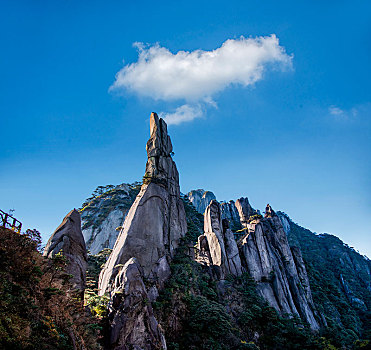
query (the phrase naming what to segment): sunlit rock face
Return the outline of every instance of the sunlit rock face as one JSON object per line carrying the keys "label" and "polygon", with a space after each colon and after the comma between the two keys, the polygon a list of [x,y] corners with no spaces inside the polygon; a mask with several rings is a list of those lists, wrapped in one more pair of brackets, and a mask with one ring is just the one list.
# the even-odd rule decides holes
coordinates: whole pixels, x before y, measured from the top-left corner
{"label": "sunlit rock face", "polygon": [[241,225],[246,228],[249,221],[250,216],[254,215],[255,213],[254,209],[251,206],[249,202],[247,197],[242,197],[236,201],[235,205],[239,214]]}
{"label": "sunlit rock face", "polygon": [[134,257],[143,270],[144,278],[162,283],[170,273],[169,262],[180,242],[180,238],[185,235],[187,228],[186,216],[183,203],[180,197],[179,176],[175,163],[172,158],[172,144],[168,134],[166,123],[158,117],[156,113],[152,113],[150,120],[151,136],[147,143],[147,154],[148,158],[142,187],[127,215],[121,231],[117,239],[110,257],[100,275],[99,282],[99,293],[103,294],[111,290],[111,285],[119,271],[117,265],[125,264],[130,259]]}
{"label": "sunlit rock face", "polygon": [[204,229],[205,233],[199,237],[197,248],[198,254],[197,258],[200,263],[212,266],[218,279],[224,279],[228,274],[232,274],[238,276],[242,274],[241,264],[237,244],[229,227],[228,222],[225,218],[224,221],[221,216],[221,209],[220,205],[216,200],[212,200],[206,209],[204,217]]}
{"label": "sunlit rock face", "polygon": [[90,253],[94,255],[98,253],[102,250],[106,248],[112,249],[114,245],[119,233],[116,229],[121,226],[122,226],[127,213],[119,209],[113,209],[108,215],[98,226],[90,226],[82,231],[85,239],[87,243],[87,247]]}
{"label": "sunlit rock face", "polygon": [[242,263],[257,283],[258,290],[268,303],[282,313],[296,314],[311,325],[312,329],[319,330],[319,325],[315,317],[316,313],[310,290],[309,282],[303,260],[299,249],[295,248],[291,249],[288,242],[285,231],[279,218],[272,209],[269,217],[259,219],[253,224],[249,224],[249,233],[239,242],[242,259]]}
{"label": "sunlit rock face", "polygon": [[66,272],[72,276],[70,281],[72,284],[72,289],[78,291],[84,291],[86,279],[87,255],[84,238],[83,237],[81,227],[81,220],[79,212],[75,209],[72,209],[65,217],[62,222],[49,239],[45,247],[43,254],[46,257],[51,258],[60,253],[66,257],[68,261],[66,268]]}

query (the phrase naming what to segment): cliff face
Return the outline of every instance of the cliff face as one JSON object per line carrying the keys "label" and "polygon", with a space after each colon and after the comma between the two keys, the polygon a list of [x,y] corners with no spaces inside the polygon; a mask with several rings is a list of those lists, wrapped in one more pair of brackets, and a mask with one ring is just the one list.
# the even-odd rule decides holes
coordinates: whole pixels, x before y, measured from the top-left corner
{"label": "cliff face", "polygon": [[250,274],[257,283],[257,287],[261,294],[269,303],[273,307],[282,314],[286,313],[296,315],[310,324],[312,329],[319,330],[319,324],[315,317],[316,312],[312,298],[305,266],[302,260],[299,248],[295,252],[295,259],[288,243],[286,235],[279,218],[275,213],[270,217],[261,219],[255,224],[249,225],[249,233],[239,241],[243,258],[243,262]]}
{"label": "cliff face", "polygon": [[197,251],[200,252],[200,262],[213,267],[217,278],[222,280],[229,274],[240,276],[242,273],[241,263],[238,250],[237,244],[229,227],[227,219],[222,220],[220,204],[216,200],[212,200],[206,209],[204,219],[204,229],[205,233],[199,238],[198,242]]}
{"label": "cliff face", "polygon": [[[172,157],[172,146],[170,138],[167,133],[166,123],[153,112],[150,119],[150,127],[151,135],[146,147],[148,158],[143,183],[137,196],[126,217],[125,221],[109,258],[100,274],[98,287],[100,295],[108,294],[110,298],[109,319],[109,349],[124,349],[128,348],[143,349],[166,349],[166,341],[154,315],[151,304],[171,273],[169,264],[182,237],[186,234],[187,226],[185,210],[180,195],[178,171]],[[149,294],[144,284],[144,280],[151,285]]]}
{"label": "cliff face", "polygon": [[112,249],[118,236],[120,230],[118,228],[122,226],[128,212],[136,197],[140,188],[137,183],[131,184],[124,183],[116,186],[99,186],[94,192],[92,196],[85,202],[80,210],[82,223],[82,231],[86,244],[87,248],[93,256],[105,248]]}
{"label": "cliff face", "polygon": [[[54,260],[43,259],[36,250],[28,254],[18,254],[16,247],[9,248],[9,233],[0,231],[0,255],[2,266],[0,290],[7,297],[0,299],[0,315],[7,312],[0,323],[5,325],[10,318],[15,327],[8,327],[8,335],[24,329],[17,324],[24,309],[16,306],[17,281],[8,284],[9,269],[15,277],[23,274],[17,266],[26,255],[33,258],[25,261],[30,274],[26,285],[35,301],[33,283],[39,283],[39,299],[58,309],[54,317],[64,336],[68,333],[71,345],[82,344],[87,329],[96,327],[97,323],[91,316],[103,317],[101,339],[105,349],[121,350],[130,349],[202,349],[241,349],[246,344],[263,349],[286,349],[298,348],[319,349],[330,348],[334,343],[337,348],[351,349],[357,339],[371,338],[370,320],[371,298],[371,263],[337,238],[328,234],[317,235],[299,226],[283,213],[277,213],[267,204],[264,217],[244,198],[219,204],[211,192],[201,190],[191,191],[188,196],[180,197],[178,169],[172,159],[172,146],[165,122],[152,113],[151,118],[151,135],[147,145],[148,159],[142,185],[99,186],[82,208],[83,233],[79,214],[75,209],[68,214],[49,240],[43,255],[50,258],[61,252],[68,258],[67,271],[61,271],[60,265],[53,266]],[[70,310],[76,296],[67,285],[66,295],[60,298],[66,272],[72,275],[72,289],[82,292],[85,286],[86,252],[83,234],[92,253],[115,246],[100,275],[98,287],[100,296],[96,295],[96,277],[109,249],[90,260],[88,282],[94,282],[94,287],[86,291],[85,306],[91,310],[84,315],[81,302],[77,313],[68,315],[64,323],[63,306]],[[36,247],[37,240],[29,246],[32,230],[27,237],[18,237],[20,248]],[[100,348],[95,333],[88,346],[82,345],[81,349]],[[40,316],[41,324],[50,328],[50,311]],[[35,258],[41,261],[42,270],[32,268]],[[77,320],[83,324],[82,330],[70,326]],[[9,302],[16,311],[14,318],[9,310]],[[12,263],[8,262],[8,251],[13,255]],[[30,330],[34,321],[25,323]],[[321,324],[321,336],[312,330],[319,330]],[[21,298],[26,305],[31,299]],[[60,276],[50,285],[58,272]],[[203,216],[196,209],[205,210]]]}
{"label": "cliff face", "polygon": [[231,230],[223,230],[221,221],[224,216],[225,227],[229,226],[230,221],[234,227],[238,227],[237,220],[239,220],[240,227],[245,228],[238,237],[242,237],[239,242],[238,270],[241,274],[241,261],[244,269],[248,271],[257,283],[258,290],[267,302],[279,312],[296,315],[311,325],[312,329],[319,330],[319,324],[315,317],[316,312],[312,297],[305,266],[301,256],[300,249],[296,249],[294,256],[291,250],[283,227],[280,219],[268,204],[266,211],[266,217],[262,218],[251,206],[247,198],[241,198],[236,201],[224,202],[220,207],[215,200],[211,201],[205,212],[205,236],[207,244],[201,236],[198,243],[199,258],[204,264],[210,254],[212,266],[219,266],[217,278],[222,279],[229,273],[236,274],[236,270],[232,271],[227,263],[228,259],[224,242],[227,242],[225,234],[230,232],[229,236],[233,236]]}
{"label": "cliff face", "polygon": [[126,349],[128,345],[134,345],[138,349],[146,349],[150,350],[155,349],[162,350],[166,349],[166,341],[163,332],[154,315],[147,291],[142,278],[141,269],[135,258],[130,258],[117,275],[113,284],[112,295],[112,301],[109,307],[109,337],[106,342],[109,349],[115,350]]}
{"label": "cliff face", "polygon": [[102,295],[111,290],[111,285],[119,270],[116,265],[125,264],[130,258],[135,257],[142,268],[145,277],[154,280],[166,280],[166,275],[170,273],[168,261],[172,257],[181,237],[185,235],[187,228],[186,218],[183,203],[180,198],[179,177],[176,166],[171,157],[172,147],[171,140],[167,133],[167,124],[154,113],[152,113],[150,122],[151,136],[147,144],[147,153],[148,157],[143,185],[127,215],[122,229],[117,239],[112,252],[99,278],[99,288]]}
{"label": "cliff face", "polygon": [[[314,302],[320,311],[326,318],[329,326],[335,321],[337,326],[346,337],[354,339],[353,331],[360,332],[369,322],[366,315],[371,308],[371,262],[368,258],[361,255],[352,248],[345,244],[337,237],[327,234],[316,234],[296,224],[285,213],[277,212],[287,234],[288,239],[293,251],[300,248],[302,258],[308,267],[308,279],[310,284]],[[369,333],[365,333],[365,339]]]}
{"label": "cliff face", "polygon": [[242,229],[242,225],[241,225],[239,213],[236,206],[235,202],[232,200],[228,201],[230,202],[221,202],[221,207],[222,217],[223,219],[227,219],[231,228],[231,230],[236,231]]}

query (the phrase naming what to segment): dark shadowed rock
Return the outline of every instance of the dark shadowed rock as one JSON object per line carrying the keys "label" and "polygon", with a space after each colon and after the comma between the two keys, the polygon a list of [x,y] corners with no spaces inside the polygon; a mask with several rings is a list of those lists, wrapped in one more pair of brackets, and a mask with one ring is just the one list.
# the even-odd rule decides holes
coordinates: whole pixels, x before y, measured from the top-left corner
{"label": "dark shadowed rock", "polygon": [[166,350],[166,343],[164,335],[154,315],[149,296],[147,292],[142,278],[141,269],[135,258],[131,258],[120,269],[114,281],[112,288],[112,296],[109,308],[109,341],[108,348],[114,350],[127,350],[131,349],[154,350]]}
{"label": "dark shadowed rock", "polygon": [[242,228],[240,221],[240,216],[234,201],[230,200],[229,202],[221,202],[220,205],[221,205],[222,219],[228,219],[230,225],[229,225],[232,230],[238,230]]}
{"label": "dark shadowed rock", "polygon": [[187,224],[183,203],[180,198],[179,177],[176,166],[171,156],[172,150],[171,140],[167,133],[166,123],[158,117],[156,113],[152,113],[150,119],[151,135],[146,147],[148,159],[146,166],[146,171],[141,189],[128,213],[121,231],[117,239],[112,252],[100,275],[99,282],[100,295],[110,291],[110,286],[118,272],[117,265],[124,264],[134,256],[143,269],[144,277],[157,282],[161,285],[169,275],[170,271],[169,262],[173,256],[182,236],[186,234]]}
{"label": "dark shadowed rock", "polygon": [[49,258],[53,257],[60,252],[68,259],[68,264],[66,270],[67,273],[73,276],[71,279],[73,289],[82,291],[85,289],[85,285],[87,262],[87,254],[84,240],[81,229],[81,220],[79,212],[75,209],[69,212],[49,239],[45,247],[43,255]]}

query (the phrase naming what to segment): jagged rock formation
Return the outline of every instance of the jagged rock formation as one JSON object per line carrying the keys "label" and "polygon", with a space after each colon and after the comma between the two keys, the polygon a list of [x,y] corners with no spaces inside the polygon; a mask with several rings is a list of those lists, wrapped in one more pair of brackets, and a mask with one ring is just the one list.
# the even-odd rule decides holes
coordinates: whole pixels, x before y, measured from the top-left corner
{"label": "jagged rock formation", "polygon": [[239,213],[236,206],[234,201],[230,200],[229,202],[221,202],[220,205],[221,205],[222,219],[227,219],[229,222],[230,226],[233,231],[239,230],[243,227],[241,225]]}
{"label": "jagged rock formation", "polygon": [[241,198],[237,200],[235,204],[238,212],[239,213],[240,221],[243,227],[247,227],[249,220],[250,216],[254,215],[255,213],[254,209],[251,206],[249,202],[247,197],[243,198],[242,196]]}
{"label": "jagged rock formation", "polygon": [[[371,260],[365,256],[361,255],[335,236],[328,234],[316,234],[300,226],[292,221],[287,214],[281,212],[277,212],[286,231],[290,245],[300,247],[303,259],[311,268],[308,272],[312,292],[314,301],[317,307],[326,318],[334,321],[346,332],[349,326],[348,318],[351,313],[353,318],[352,329],[360,330],[368,321],[362,318],[362,314],[358,310],[371,310]],[[326,320],[323,316],[321,320]]]}
{"label": "jagged rock formation", "polygon": [[139,191],[137,183],[131,184],[124,183],[116,186],[99,186],[95,191],[94,195],[85,202],[80,210],[82,223],[82,231],[86,244],[87,248],[91,254],[95,255],[105,248],[112,249],[119,234],[119,229],[123,224],[127,214]]}
{"label": "jagged rock formation", "polygon": [[193,190],[187,193],[187,195],[190,201],[195,207],[198,212],[202,214],[204,214],[205,211],[207,207],[212,200],[216,200],[214,193],[210,191],[206,191],[202,189],[196,189],[198,190]]}
{"label": "jagged rock formation", "polygon": [[166,350],[166,342],[163,332],[154,315],[151,304],[148,300],[150,299],[143,281],[140,269],[141,269],[135,258],[131,258],[126,263],[119,271],[114,281],[112,289],[112,296],[109,308],[109,337],[107,341],[108,348],[113,350],[134,349],[153,350],[157,349]]}
{"label": "jagged rock formation", "polygon": [[233,233],[229,227],[229,223],[227,219],[222,219],[223,234],[224,242],[227,258],[228,267],[230,273],[236,276],[240,276],[242,273],[242,268],[239,253],[238,247],[235,239]]}
{"label": "jagged rock formation", "polygon": [[72,209],[65,217],[62,222],[49,239],[45,247],[43,255],[46,257],[51,258],[60,252],[68,259],[68,264],[66,268],[66,272],[72,275],[71,281],[73,290],[84,291],[86,279],[87,255],[85,244],[81,229],[81,220],[79,212],[75,209]]}
{"label": "jagged rock formation", "polygon": [[[197,257],[198,261],[205,264],[210,256],[212,266],[220,266],[218,278],[223,278],[226,273],[230,273],[224,262],[228,260],[225,246],[221,244],[223,232],[221,218],[225,219],[224,224],[226,228],[229,220],[234,230],[244,228],[237,236],[242,237],[239,242],[240,255],[243,267],[247,270],[257,283],[260,294],[279,312],[297,315],[310,324],[313,329],[319,329],[319,324],[315,316],[316,312],[312,297],[307,274],[300,250],[297,246],[292,252],[288,243],[286,232],[289,228],[286,222],[284,228],[279,217],[275,213],[269,204],[266,208],[264,219],[258,210],[253,209],[246,197],[242,197],[236,201],[223,202],[218,208],[216,200],[211,202],[205,213],[205,235],[200,237],[197,246]],[[203,237],[207,238],[207,247]],[[232,237],[233,233],[229,230]]]}
{"label": "jagged rock formation", "polygon": [[[236,201],[230,200],[229,202],[223,201],[220,203],[221,207],[221,213],[222,219],[228,219],[230,226],[233,231],[239,230],[247,224],[250,216],[259,213],[251,207],[247,198],[241,198]],[[190,201],[195,207],[198,212],[204,214],[207,207],[213,199],[216,200],[215,195],[210,191],[206,191],[202,189],[190,191],[187,195]]]}
{"label": "jagged rock formation", "polygon": [[293,254],[288,243],[287,237],[280,220],[278,216],[271,210],[270,217],[258,220],[256,224],[249,226],[249,232],[240,242],[243,259],[243,264],[257,283],[257,287],[262,296],[278,311],[282,313],[296,314],[309,323],[312,329],[319,330],[319,324],[315,317],[316,312],[312,298],[308,279],[305,267],[299,250],[295,249]]}
{"label": "jagged rock formation", "polygon": [[100,275],[99,282],[100,295],[109,292],[118,271],[117,265],[124,264],[134,256],[143,269],[144,277],[162,284],[170,272],[168,261],[173,256],[181,237],[185,235],[187,229],[187,225],[183,202],[180,198],[179,177],[176,166],[171,156],[172,150],[171,140],[167,133],[166,123],[153,112],[150,119],[151,135],[146,147],[148,158],[142,187],[127,215],[122,229],[117,239],[112,252]]}
{"label": "jagged rock formation", "polygon": [[222,220],[220,204],[216,200],[212,200],[206,209],[204,217],[204,228],[205,234],[199,237],[197,248],[200,253],[200,262],[206,262],[209,257],[209,261],[208,265],[212,265],[218,279],[224,279],[229,273],[238,276],[242,274],[240,258],[237,245],[232,232],[229,228],[228,222],[226,219]]}

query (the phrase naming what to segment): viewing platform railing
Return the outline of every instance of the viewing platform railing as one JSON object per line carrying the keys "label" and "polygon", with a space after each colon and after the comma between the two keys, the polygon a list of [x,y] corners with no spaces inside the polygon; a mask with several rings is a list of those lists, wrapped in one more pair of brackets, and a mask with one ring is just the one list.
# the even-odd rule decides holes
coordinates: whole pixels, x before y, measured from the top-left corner
{"label": "viewing platform railing", "polygon": [[18,233],[21,233],[22,223],[11,215],[1,210],[0,211],[0,226],[11,229],[12,230]]}

